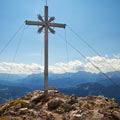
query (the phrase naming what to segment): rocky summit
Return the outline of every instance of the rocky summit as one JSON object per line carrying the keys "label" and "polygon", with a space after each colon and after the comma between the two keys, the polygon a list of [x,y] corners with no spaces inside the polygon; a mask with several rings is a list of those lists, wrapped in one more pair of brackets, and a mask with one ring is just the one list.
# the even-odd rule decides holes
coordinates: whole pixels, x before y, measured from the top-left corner
{"label": "rocky summit", "polygon": [[35,91],[31,93],[28,93],[27,95],[16,100],[2,105],[0,107],[0,120],[120,120],[120,108],[118,104],[116,103],[114,99],[110,99],[106,98],[103,96],[92,96],[90,95],[86,97],[77,97],[76,95],[68,96],[57,91],[49,91],[47,98],[46,96],[45,96],[43,91]]}

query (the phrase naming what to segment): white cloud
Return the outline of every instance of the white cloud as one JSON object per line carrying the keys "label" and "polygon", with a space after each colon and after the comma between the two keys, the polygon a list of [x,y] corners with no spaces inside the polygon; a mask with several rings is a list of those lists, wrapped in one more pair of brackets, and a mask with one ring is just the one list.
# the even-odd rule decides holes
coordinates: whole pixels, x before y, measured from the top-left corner
{"label": "white cloud", "polygon": [[30,64],[24,64],[10,63],[0,63],[0,73],[9,73],[13,74],[11,73],[18,74],[29,74],[43,72],[43,66],[41,66],[37,64],[34,63]]}
{"label": "white cloud", "polygon": [[120,54],[114,54],[113,56],[118,59],[120,59]]}
{"label": "white cloud", "polygon": [[[67,63],[56,63],[55,65],[49,66],[49,71],[53,73],[59,73],[72,72],[85,71],[94,73],[98,73],[99,72],[92,64],[88,62],[84,63],[80,61],[76,60],[77,61],[71,61]],[[6,73],[23,74],[28,74],[44,72],[44,67],[40,65],[35,63],[29,64],[24,64],[10,63],[2,62],[4,63],[0,63],[0,73]],[[108,58],[104,57],[95,56],[93,57],[87,57],[88,60],[92,62],[95,66],[99,67],[103,72],[108,72],[118,70],[120,70],[120,59],[116,58],[117,57],[111,58],[111,59],[107,57]]]}
{"label": "white cloud", "polygon": [[49,71],[55,73],[59,73],[72,72],[83,71],[84,69],[84,64],[81,62],[77,60],[75,61],[71,61],[67,63],[57,63],[53,66],[51,66],[49,67]]}

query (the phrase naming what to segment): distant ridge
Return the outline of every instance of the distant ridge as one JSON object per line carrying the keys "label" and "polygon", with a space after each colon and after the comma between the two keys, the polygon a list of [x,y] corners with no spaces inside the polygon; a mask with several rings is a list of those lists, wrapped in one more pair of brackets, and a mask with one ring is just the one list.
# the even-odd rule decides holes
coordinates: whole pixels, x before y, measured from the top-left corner
{"label": "distant ridge", "polygon": [[[94,82],[99,83],[105,86],[113,85],[113,83],[104,77],[103,74],[100,73],[98,74],[88,72],[80,71],[79,72],[73,73],[56,74],[50,73],[49,76],[49,85],[52,86],[56,86],[57,88],[61,88],[74,87],[80,84]],[[38,74],[32,74],[27,76],[23,78],[20,77],[23,77],[18,75],[17,74],[18,78],[16,76],[14,80],[13,77],[14,79],[14,75],[11,75],[9,79],[10,80],[3,79],[8,75],[6,74],[2,77],[0,77],[0,82],[4,84],[5,83],[6,85],[19,86],[35,89],[40,89],[41,87],[41,91],[43,89],[44,81],[44,74],[42,73]],[[108,76],[116,83],[120,85],[120,72],[118,71],[113,71],[115,72],[110,72],[106,73],[107,75]],[[61,84],[58,84],[59,83]]]}

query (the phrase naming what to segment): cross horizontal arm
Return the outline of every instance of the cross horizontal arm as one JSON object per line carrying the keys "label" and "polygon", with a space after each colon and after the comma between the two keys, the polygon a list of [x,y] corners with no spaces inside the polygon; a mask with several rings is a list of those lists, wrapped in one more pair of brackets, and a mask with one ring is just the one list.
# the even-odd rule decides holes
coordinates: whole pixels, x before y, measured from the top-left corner
{"label": "cross horizontal arm", "polygon": [[43,26],[46,25],[42,22],[32,21],[25,21],[26,25],[34,25],[39,26]]}
{"label": "cross horizontal arm", "polygon": [[66,26],[66,24],[53,23],[49,23],[48,26],[54,27],[65,28]]}

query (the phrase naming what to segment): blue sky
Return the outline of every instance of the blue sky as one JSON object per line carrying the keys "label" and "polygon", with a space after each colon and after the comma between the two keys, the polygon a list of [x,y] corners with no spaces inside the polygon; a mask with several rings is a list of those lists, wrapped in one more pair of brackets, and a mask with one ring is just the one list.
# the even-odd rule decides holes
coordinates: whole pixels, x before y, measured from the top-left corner
{"label": "blue sky", "polygon": [[[120,13],[119,15],[120,9],[120,0],[75,0],[77,1],[71,0],[48,0],[49,12],[49,17],[53,16],[56,18],[55,22],[60,23],[65,23],[68,25],[80,35],[95,49],[103,56],[108,55],[109,58],[113,58],[116,55],[120,55]],[[0,34],[0,50],[2,49],[11,37],[25,20],[33,20],[37,21],[37,15],[40,14],[44,16],[44,10],[45,0],[22,0],[18,1],[14,0],[0,0],[0,27],[1,25]],[[26,26],[21,44],[16,58],[14,62],[17,63],[30,64],[34,63],[38,64],[43,65],[44,57],[44,37],[43,33],[39,34],[37,33],[38,27],[34,26]],[[66,45],[63,40],[62,40],[56,35],[49,34],[49,65],[53,65],[62,62],[66,63],[68,62],[67,58]],[[56,28],[55,31],[65,37],[65,30],[66,32],[66,36],[67,40],[83,53],[84,53],[86,57],[91,57],[98,56],[82,42],[67,28],[65,29],[67,30]],[[19,41],[22,30],[21,30],[5,51],[0,55],[0,62],[7,62],[7,63],[11,62],[15,52],[18,41]],[[69,56],[69,61],[73,61],[78,60],[82,62],[86,61],[77,53],[72,49],[68,46]]]}

